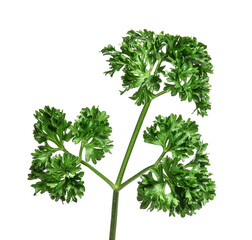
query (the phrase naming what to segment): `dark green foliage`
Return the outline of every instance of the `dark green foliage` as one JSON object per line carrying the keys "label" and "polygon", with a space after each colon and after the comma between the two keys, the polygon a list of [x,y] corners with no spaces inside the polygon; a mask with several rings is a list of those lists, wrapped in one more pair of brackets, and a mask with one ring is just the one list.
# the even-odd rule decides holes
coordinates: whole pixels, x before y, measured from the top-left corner
{"label": "dark green foliage", "polygon": [[[183,120],[181,115],[172,114],[167,117],[157,116],[152,126],[145,130],[143,136],[146,143],[162,146],[162,154],[154,164],[145,168],[124,182],[122,182],[127,165],[147,111],[152,100],[165,93],[170,92],[172,96],[178,95],[182,101],[193,101],[196,105],[195,111],[203,117],[211,107],[209,100],[210,83],[208,74],[213,72],[211,59],[206,50],[206,46],[195,38],[169,35],[162,32],[158,34],[148,30],[138,31],[130,30],[123,39],[119,50],[110,45],[102,49],[102,53],[109,56],[110,69],[104,73],[112,77],[116,71],[122,71],[122,82],[123,89],[120,94],[134,89],[130,98],[138,105],[144,105],[124,157],[116,182],[114,183],[88,162],[95,163],[105,157],[105,153],[109,153],[113,146],[110,137],[112,130],[108,121],[109,115],[95,107],[82,109],[79,115],[73,124],[65,119],[63,111],[47,106],[43,109],[38,110],[34,115],[37,121],[34,125],[34,138],[39,144],[38,148],[32,153],[32,162],[28,179],[37,181],[32,186],[35,190],[35,194],[48,192],[51,198],[56,201],[68,202],[75,201],[84,195],[85,189],[83,179],[84,173],[81,168],[81,163],[106,182],[114,191],[112,205],[110,239],[115,239],[119,191],[136,179],[141,175],[141,180],[138,184],[137,197],[141,209],[168,211],[170,216],[180,215],[182,217],[193,214],[204,205],[215,197],[215,182],[209,177],[213,174],[208,172],[209,161],[208,156],[205,152],[207,147],[201,140],[201,136],[198,132],[198,125],[189,119],[187,121]],[[68,152],[64,144],[71,140],[80,146],[78,157]],[[85,162],[81,157],[85,153]],[[184,162],[187,158],[189,163]]]}
{"label": "dark green foliage", "polygon": [[29,180],[38,179],[41,180],[31,186],[35,188],[35,195],[40,192],[41,193],[47,192],[50,194],[51,198],[57,201],[59,200],[66,201],[68,204],[71,200],[77,203],[77,196],[82,197],[84,194],[85,189],[84,187],[84,183],[81,179],[85,173],[81,171],[80,164],[77,163],[78,158],[68,153],[64,153],[62,158],[61,154],[53,157],[49,157],[45,159],[44,169],[40,168],[36,168],[33,164],[33,170],[31,174],[29,174]]}
{"label": "dark green foliage", "polygon": [[144,141],[149,143],[162,146],[164,152],[170,151],[174,158],[178,156],[184,158],[190,156],[188,155],[193,155],[193,151],[200,142],[200,135],[198,132],[198,125],[193,121],[189,119],[185,122],[180,114],[177,118],[177,115],[172,114],[168,117],[162,117],[159,115],[154,122],[153,126],[147,128],[144,132]]}
{"label": "dark green foliage", "polygon": [[38,111],[36,111],[35,115],[34,115],[37,120],[37,121],[34,125],[34,132],[33,130],[35,140],[39,143],[50,141],[54,142],[59,148],[63,148],[63,142],[65,141],[69,141],[72,137],[70,130],[69,132],[69,127],[72,123],[65,120],[65,113],[64,113],[58,109],[53,108],[55,107],[50,108],[49,106],[45,106],[45,108]]}
{"label": "dark green foliage", "polygon": [[[202,143],[196,147],[197,150],[194,159],[187,164],[183,164],[180,157],[171,158],[167,156],[162,159],[162,161],[152,168],[149,173],[141,176],[142,181],[139,182],[137,199],[141,202],[141,209],[145,209],[147,208],[151,211],[155,209],[158,210],[169,211],[170,215],[175,216],[176,213],[182,216],[195,214],[195,210],[199,209],[209,201],[215,197],[215,184],[210,177],[211,173],[209,173],[206,167],[209,163],[208,156],[204,152],[207,146],[208,145]],[[168,187],[170,190],[169,194],[165,189]]]}
{"label": "dark green foliage", "polygon": [[[117,71],[122,70],[123,74],[122,79],[123,83],[122,85],[124,89],[121,93],[136,88],[136,92],[129,98],[134,99],[137,105],[145,104],[154,98],[156,94],[162,91],[171,92],[172,97],[179,93],[179,98],[183,101],[187,99],[190,102],[195,101],[197,113],[203,116],[207,115],[207,110],[211,108],[208,95],[210,90],[208,74],[213,72],[212,68],[211,59],[206,50],[206,46],[195,38],[187,37],[175,36],[163,33],[157,34],[151,31],[136,31],[130,30],[123,39],[119,52],[111,44],[101,50],[102,54],[111,56],[108,61],[110,65],[110,70],[104,73],[112,75]],[[160,89],[162,78],[166,79],[164,89]],[[169,63],[174,66],[171,70],[167,69],[165,63]]]}
{"label": "dark green foliage", "polygon": [[112,142],[109,137],[113,129],[109,125],[108,120],[109,116],[105,112],[101,112],[98,108],[92,107],[92,109],[86,108],[82,109],[78,118],[70,128],[71,128],[73,135],[73,142],[77,144],[81,142],[82,146],[86,149],[86,156],[85,158],[87,162],[91,159],[93,163],[97,163],[97,160],[101,160],[107,152],[111,153],[110,150],[113,147]]}
{"label": "dark green foliage", "polygon": [[40,169],[43,170],[50,164],[50,157],[51,157],[53,153],[57,151],[57,149],[50,147],[45,141],[45,145],[42,145],[38,146],[38,149],[35,149],[34,153],[30,154],[33,156],[32,167],[31,165],[31,170],[35,170],[35,171]]}
{"label": "dark green foliage", "polygon": [[[35,188],[35,194],[47,192],[50,194],[51,198],[57,201],[60,200],[63,202],[77,201],[77,197],[81,198],[84,194],[85,188],[82,179],[84,173],[81,169],[81,155],[77,157],[69,153],[65,148],[64,143],[71,139],[76,143],[81,142],[81,149],[86,148],[86,161],[92,160],[94,163],[104,157],[104,153],[109,151],[112,147],[111,142],[108,138],[110,135],[112,130],[108,123],[108,115],[104,112],[100,112],[98,108],[92,107],[92,109],[87,108],[83,108],[80,115],[73,125],[69,122],[65,120],[65,114],[58,109],[52,108],[45,106],[45,108],[38,111],[34,115],[37,121],[34,125],[34,137],[40,145],[38,147],[32,154],[33,160],[30,169],[31,171],[28,177],[29,180],[40,180],[31,186]],[[63,156],[54,154],[58,151],[63,152]],[[56,147],[50,146],[51,142],[55,143]]]}

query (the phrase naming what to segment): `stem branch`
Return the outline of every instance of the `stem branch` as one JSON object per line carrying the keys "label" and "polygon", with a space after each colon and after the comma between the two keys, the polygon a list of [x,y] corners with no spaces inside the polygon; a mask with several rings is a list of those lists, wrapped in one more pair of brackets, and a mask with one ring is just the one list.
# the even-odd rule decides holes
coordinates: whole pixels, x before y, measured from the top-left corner
{"label": "stem branch", "polygon": [[102,179],[108,184],[110,185],[112,189],[115,189],[115,185],[106,177],[104,175],[91,165],[86,162],[82,160],[81,159],[81,163],[85,166],[87,167]]}
{"label": "stem branch", "polygon": [[151,102],[151,101],[147,103],[146,103],[143,108],[139,117],[138,121],[136,125],[132,136],[129,144],[123,161],[117,178],[116,183],[116,187],[120,186],[121,183],[127,166],[129,159],[136,141],[138,135],[144,119],[146,115],[148,109]]}
{"label": "stem branch", "polygon": [[166,91],[164,91],[164,90],[156,94],[155,95],[153,98],[154,99],[168,92]]}
{"label": "stem branch", "polygon": [[[94,167],[86,162],[82,160],[82,152],[84,147],[82,145],[80,148],[78,163],[81,163],[92,171],[107,183],[111,186],[112,189],[116,188],[115,187],[115,185],[106,177]],[[69,151],[65,149],[65,148],[64,146],[61,150],[66,153],[71,154],[71,153],[67,152]]]}
{"label": "stem branch", "polygon": [[122,181],[128,162],[134,146],[138,135],[145,117],[151,101],[147,103],[146,103],[143,108],[140,115],[136,125],[130,141],[125,155],[115,184],[114,187],[111,216],[110,235],[109,240],[115,240],[116,236],[116,229],[117,219],[118,205],[119,189],[121,185]]}
{"label": "stem branch", "polygon": [[119,186],[118,190],[121,190],[122,189],[130,183],[146,172],[150,169],[156,165],[161,161],[164,156],[166,152],[165,153],[164,150],[158,159],[155,163],[155,164],[149,166],[145,168],[130,178]]}
{"label": "stem branch", "polygon": [[151,165],[147,167],[136,174],[123,183],[122,183],[118,189],[119,190],[123,189],[123,188],[129,184],[143,174],[154,166],[155,165]]}

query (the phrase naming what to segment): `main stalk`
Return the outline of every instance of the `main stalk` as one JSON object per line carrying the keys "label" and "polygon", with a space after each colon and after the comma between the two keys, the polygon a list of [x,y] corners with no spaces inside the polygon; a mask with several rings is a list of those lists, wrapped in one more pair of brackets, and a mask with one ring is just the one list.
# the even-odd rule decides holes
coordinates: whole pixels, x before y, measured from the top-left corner
{"label": "main stalk", "polygon": [[145,117],[149,107],[151,101],[147,103],[146,103],[143,108],[139,117],[133,133],[130,141],[124,158],[117,178],[114,189],[112,203],[111,221],[110,228],[110,236],[109,240],[115,240],[116,238],[116,233],[117,217],[118,207],[119,191],[126,168],[133,149],[138,135]]}
{"label": "main stalk", "polygon": [[115,190],[113,192],[112,207],[111,218],[110,231],[110,235],[109,240],[115,240],[116,236],[116,230],[117,220],[118,204],[119,195],[119,191]]}

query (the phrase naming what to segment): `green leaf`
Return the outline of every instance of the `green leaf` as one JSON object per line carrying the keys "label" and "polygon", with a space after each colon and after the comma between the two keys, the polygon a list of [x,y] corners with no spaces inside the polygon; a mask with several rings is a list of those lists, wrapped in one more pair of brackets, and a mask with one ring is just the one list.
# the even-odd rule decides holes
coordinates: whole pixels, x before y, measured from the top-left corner
{"label": "green leaf", "polygon": [[[162,169],[160,166],[156,168],[152,168],[150,172],[141,176],[143,182],[139,182],[138,193],[137,199],[141,202],[140,208],[142,209],[146,209],[147,207],[151,212],[155,209],[159,211],[159,210],[163,210],[164,212],[168,211],[166,210],[175,211],[176,206],[178,205],[178,201],[171,193],[167,194],[165,192],[165,188],[167,184],[164,179]],[[154,174],[157,179],[158,180],[154,180],[153,175]]]}
{"label": "green leaf", "polygon": [[64,113],[58,109],[53,108],[55,107],[50,108],[49,106],[45,106],[45,108],[38,111],[37,110],[35,114],[34,115],[37,120],[37,121],[34,125],[34,130],[33,132],[35,140],[39,143],[43,143],[49,141],[51,141],[56,144],[59,148],[63,148],[63,141],[69,141],[72,137],[70,130],[69,132],[69,127],[72,123],[65,120],[65,113]]}
{"label": "green leaf", "polygon": [[[50,166],[50,159],[53,153],[54,153],[58,150],[51,147],[46,143],[44,144],[46,145],[41,145],[31,154],[33,158],[32,164],[30,168],[30,170],[35,171],[44,170],[49,164]],[[32,179],[32,175],[30,173],[29,177],[30,181]]]}
{"label": "green leaf", "polygon": [[113,129],[109,125],[108,118],[110,117],[104,111],[100,112],[98,108],[92,107],[91,109],[87,108],[83,108],[80,113],[77,119],[71,127],[71,131],[73,135],[73,142],[77,144],[81,142],[82,146],[86,149],[85,159],[87,162],[91,159],[93,163],[97,164],[97,160],[101,160],[105,155],[105,153],[111,153],[110,150],[113,147],[112,142],[109,138]]}
{"label": "green leaf", "polygon": [[162,146],[164,152],[171,152],[174,158],[175,157],[179,156],[183,158],[186,158],[193,154],[193,150],[196,146],[200,144],[200,139],[201,135],[198,132],[198,125],[193,121],[189,119],[186,121],[183,120],[181,115],[178,116],[172,113],[169,117],[163,117],[159,115],[154,122],[154,124],[146,129],[143,136],[146,143],[149,143]]}
{"label": "green leaf", "polygon": [[[204,152],[206,149],[207,144],[200,143],[196,148],[195,158],[185,165],[181,162],[181,158],[175,157],[171,158],[167,156],[163,158],[161,162],[156,166],[153,167],[148,173],[141,176],[141,182],[138,183],[138,194],[137,198],[141,203],[140,208],[145,209],[147,208],[151,211],[155,209],[158,210],[169,211],[169,214],[175,216],[176,213],[182,217],[195,214],[195,210],[199,209],[209,201],[214,199],[215,195],[215,182],[210,177],[211,175],[205,166],[210,164],[207,156]],[[166,193],[165,188],[169,186],[170,192]]]}
{"label": "green leaf", "polygon": [[68,203],[71,201],[77,202],[77,196],[81,198],[84,194],[85,189],[83,180],[81,180],[85,172],[81,172],[81,167],[77,162],[78,158],[68,153],[64,153],[63,156],[59,155],[47,157],[45,161],[49,164],[44,164],[44,169],[31,169],[30,179],[40,180],[31,186],[35,188],[35,195],[40,192],[41,193],[48,192],[52,198],[56,201],[61,200],[62,202],[66,201]]}
{"label": "green leaf", "polygon": [[[116,50],[116,48],[110,45],[102,49],[103,55],[107,55],[111,57],[108,59],[110,70],[105,72],[105,74],[110,74],[112,77],[116,71],[122,70],[123,74],[121,78],[123,82],[122,85],[124,89],[121,93],[134,89],[137,89],[130,98],[134,100],[137,105],[145,104],[154,98],[156,94],[160,93],[160,86],[162,78],[166,78],[165,87],[161,91],[170,92],[172,96],[179,94],[181,100],[185,102],[186,98],[190,102],[195,101],[197,113],[203,116],[207,115],[207,110],[211,109],[211,105],[209,101],[209,95],[210,87],[208,74],[213,72],[213,67],[210,62],[211,58],[206,51],[206,46],[195,38],[169,35],[162,32],[159,34],[147,30],[139,31],[130,30],[123,39],[120,50]],[[174,65],[171,70],[166,68],[166,62]]]}

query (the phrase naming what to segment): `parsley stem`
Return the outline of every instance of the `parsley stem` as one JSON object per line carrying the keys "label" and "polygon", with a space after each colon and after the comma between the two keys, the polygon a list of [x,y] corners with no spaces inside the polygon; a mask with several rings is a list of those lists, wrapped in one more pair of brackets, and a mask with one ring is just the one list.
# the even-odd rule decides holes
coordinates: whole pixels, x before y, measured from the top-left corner
{"label": "parsley stem", "polygon": [[162,152],[162,153],[158,159],[155,163],[155,164],[149,166],[145,168],[133,176],[123,183],[122,183],[118,189],[119,190],[123,189],[126,186],[136,179],[143,174],[149,170],[161,161],[164,156],[166,152]]}
{"label": "parsley stem", "polygon": [[142,110],[136,125],[130,141],[125,155],[118,175],[114,188],[112,204],[111,220],[110,231],[110,235],[109,240],[115,240],[116,236],[117,215],[118,209],[118,204],[119,192],[124,174],[130,157],[134,146],[138,135],[145,117],[151,102],[150,100],[149,102],[145,104]]}
{"label": "parsley stem", "polygon": [[111,186],[112,189],[116,188],[115,187],[115,185],[106,177],[104,175],[91,165],[86,162],[82,160],[81,163],[85,166],[87,167],[102,179]]}
{"label": "parsley stem", "polygon": [[157,73],[160,66],[162,62],[162,59],[159,59],[156,67],[154,73],[154,75]]}
{"label": "parsley stem", "polygon": [[118,205],[119,192],[118,190],[114,190],[113,192],[112,207],[111,220],[110,227],[110,231],[109,240],[115,240],[116,238],[116,229],[117,221]]}
{"label": "parsley stem", "polygon": [[163,151],[162,153],[155,163],[154,166],[157,166],[161,160],[162,160],[164,156],[167,152],[168,151]]}
{"label": "parsley stem", "polygon": [[154,99],[168,92],[166,91],[162,91],[156,94],[155,95],[153,99]]}
{"label": "parsley stem", "polygon": [[[81,145],[79,156],[79,160],[78,158],[79,163],[81,163],[92,171],[107,183],[111,186],[112,189],[115,189],[115,185],[105,176],[94,167],[86,162],[82,160],[81,161],[82,152],[84,147],[82,146]],[[65,148],[62,148],[62,151],[66,152],[64,153],[68,153],[70,154]]]}
{"label": "parsley stem", "polygon": [[144,173],[153,167],[155,165],[151,165],[147,167],[136,174],[120,185],[119,190],[123,189],[123,188],[136,179]]}
{"label": "parsley stem", "polygon": [[78,163],[80,163],[82,159],[82,154],[84,147],[85,146],[81,143],[79,154],[79,155]]}
{"label": "parsley stem", "polygon": [[134,146],[138,135],[145,117],[151,102],[150,100],[149,102],[145,104],[142,110],[136,125],[130,141],[128,147],[123,161],[117,178],[115,186],[120,186],[128,163],[130,157]]}

